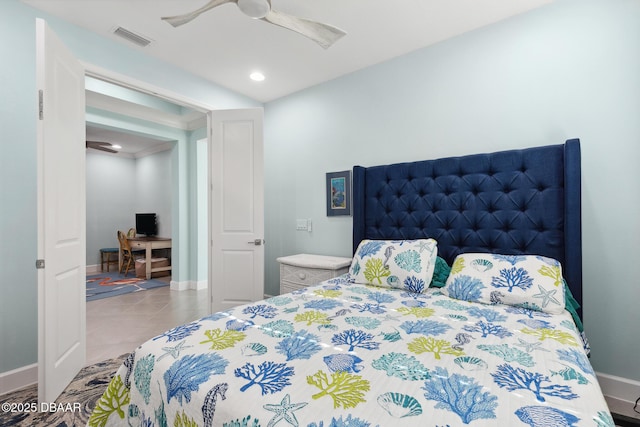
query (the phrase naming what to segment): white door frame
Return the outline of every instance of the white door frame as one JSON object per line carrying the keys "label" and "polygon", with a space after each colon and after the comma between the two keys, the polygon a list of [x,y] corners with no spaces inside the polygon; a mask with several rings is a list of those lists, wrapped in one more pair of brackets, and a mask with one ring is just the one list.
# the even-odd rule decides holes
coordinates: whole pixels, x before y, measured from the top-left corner
{"label": "white door frame", "polygon": [[188,97],[137,79],[98,66],[93,64],[80,61],[85,68],[87,76],[92,77],[134,90],[152,95],[177,104],[185,106],[206,114],[206,113],[217,109],[210,105]]}

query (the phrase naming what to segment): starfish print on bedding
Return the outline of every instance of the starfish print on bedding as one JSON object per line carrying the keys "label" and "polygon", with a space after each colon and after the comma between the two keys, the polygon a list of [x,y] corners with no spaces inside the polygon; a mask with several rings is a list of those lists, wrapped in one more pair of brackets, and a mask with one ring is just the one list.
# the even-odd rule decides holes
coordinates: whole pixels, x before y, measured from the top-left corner
{"label": "starfish print on bedding", "polygon": [[555,289],[549,290],[545,290],[542,286],[538,285],[538,286],[540,293],[533,295],[534,298],[538,298],[542,299],[542,305],[543,309],[545,307],[551,302],[556,303],[554,304],[560,305],[560,303],[553,295],[558,291]]}
{"label": "starfish print on bedding", "polygon": [[299,426],[298,420],[295,416],[294,412],[306,406],[309,402],[305,402],[294,404],[290,404],[290,396],[288,393],[279,404],[269,404],[263,405],[263,408],[276,414],[268,423],[267,427],[273,427],[283,419],[291,425],[295,427]]}
{"label": "starfish print on bedding", "polygon": [[[400,316],[394,316],[390,314],[386,314],[386,317],[385,315],[384,320],[391,321],[398,321],[400,320]],[[396,310],[395,310],[393,311],[398,311]]]}
{"label": "starfish print on bedding", "polygon": [[162,347],[162,351],[166,352],[157,359],[158,361],[167,356],[170,355],[176,360],[179,356],[180,352],[184,349],[194,347],[192,346],[184,346],[186,340],[183,340],[175,346],[173,347]]}
{"label": "starfish print on bedding", "polygon": [[419,252],[421,253],[425,250],[429,250],[430,251],[432,250],[431,245],[431,243],[427,241],[422,241],[418,243],[419,248]]}
{"label": "starfish print on bedding", "polygon": [[523,347],[527,353],[531,353],[535,350],[539,350],[548,352],[549,350],[546,349],[541,347],[542,346],[542,342],[538,342],[530,343],[520,338],[518,338],[519,343],[514,344],[517,346]]}

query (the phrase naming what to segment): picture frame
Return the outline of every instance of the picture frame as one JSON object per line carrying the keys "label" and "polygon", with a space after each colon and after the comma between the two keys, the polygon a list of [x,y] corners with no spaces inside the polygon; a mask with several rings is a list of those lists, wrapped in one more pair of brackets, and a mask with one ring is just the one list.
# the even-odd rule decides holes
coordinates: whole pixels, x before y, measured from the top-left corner
{"label": "picture frame", "polygon": [[326,173],[326,196],[327,216],[349,216],[352,214],[351,187],[351,170],[345,171]]}

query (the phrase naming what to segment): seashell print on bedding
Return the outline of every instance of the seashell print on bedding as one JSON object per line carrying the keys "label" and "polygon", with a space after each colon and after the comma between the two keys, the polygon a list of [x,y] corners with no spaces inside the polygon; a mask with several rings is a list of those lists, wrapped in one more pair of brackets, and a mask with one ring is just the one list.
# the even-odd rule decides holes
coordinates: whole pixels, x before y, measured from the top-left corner
{"label": "seashell print on bedding", "polygon": [[415,416],[422,414],[422,408],[420,403],[416,399],[411,396],[399,393],[388,392],[379,396],[377,399],[378,404],[392,416],[396,418],[401,418]]}

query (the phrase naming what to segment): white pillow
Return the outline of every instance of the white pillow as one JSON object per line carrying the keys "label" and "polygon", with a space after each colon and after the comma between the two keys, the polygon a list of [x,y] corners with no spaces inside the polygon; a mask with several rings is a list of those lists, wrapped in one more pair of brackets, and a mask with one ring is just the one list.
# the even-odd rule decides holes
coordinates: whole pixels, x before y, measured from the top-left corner
{"label": "white pillow", "polygon": [[355,254],[350,269],[350,273],[357,283],[402,289],[412,292],[421,293],[427,290],[431,282],[435,266],[437,254],[437,242],[432,239],[420,239],[418,240],[395,240],[391,241],[377,240],[365,240],[361,241]]}
{"label": "white pillow", "polygon": [[443,289],[451,298],[479,302],[487,304],[502,304],[523,307],[554,314],[562,313],[565,308],[565,301],[561,265],[557,260],[541,256],[531,255],[504,255],[480,253],[467,253],[458,255],[454,261],[451,272]]}

